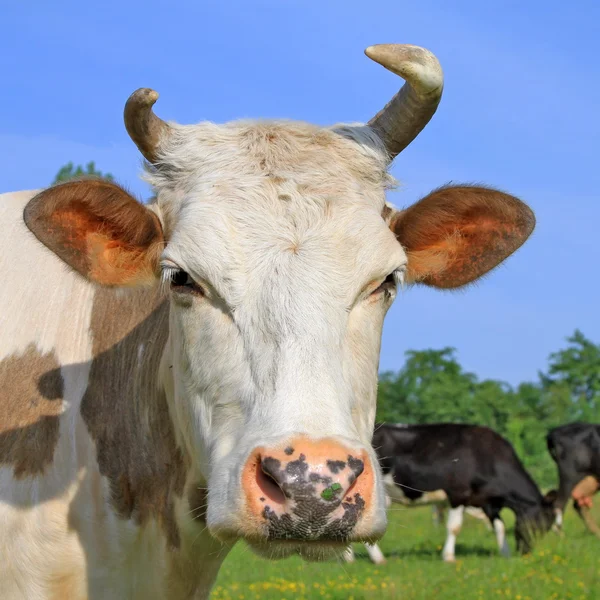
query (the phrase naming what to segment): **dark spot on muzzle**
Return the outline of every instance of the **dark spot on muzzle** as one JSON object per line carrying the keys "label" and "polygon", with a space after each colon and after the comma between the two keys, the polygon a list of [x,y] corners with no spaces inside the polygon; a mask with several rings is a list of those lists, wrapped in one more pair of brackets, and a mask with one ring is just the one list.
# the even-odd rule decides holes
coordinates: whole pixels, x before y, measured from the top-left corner
{"label": "dark spot on muzzle", "polygon": [[354,479],[358,478],[362,474],[364,470],[364,462],[361,460],[349,455],[347,460],[349,468],[351,469],[354,474]]}
{"label": "dark spot on muzzle", "polygon": [[338,473],[342,470],[346,468],[346,464],[344,461],[338,460],[327,460],[326,465],[327,463],[327,466],[333,474],[337,474]]}
{"label": "dark spot on muzzle", "polygon": [[289,446],[284,450],[285,454],[289,456],[293,454],[294,450],[294,448],[290,446]]}
{"label": "dark spot on muzzle", "polygon": [[299,458],[294,461],[290,461],[287,465],[285,469],[285,473],[290,476],[295,480],[300,480],[304,478],[305,474],[308,470],[309,466],[306,462],[306,457],[304,454],[300,454]]}

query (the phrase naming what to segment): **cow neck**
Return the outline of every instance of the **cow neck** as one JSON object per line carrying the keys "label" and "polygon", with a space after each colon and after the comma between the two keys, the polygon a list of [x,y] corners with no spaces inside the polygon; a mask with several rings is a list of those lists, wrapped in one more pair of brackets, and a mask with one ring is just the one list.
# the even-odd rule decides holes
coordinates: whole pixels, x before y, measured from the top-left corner
{"label": "cow neck", "polygon": [[133,520],[141,525],[153,517],[163,526],[169,546],[179,547],[180,536],[175,516],[175,499],[183,494],[188,462],[178,444],[164,388],[159,381],[160,362],[168,339],[169,302],[158,287],[150,289],[120,290],[99,288],[94,297],[90,329],[93,341],[93,354],[88,387],[82,401],[81,414],[96,447],[99,470],[109,481],[111,505],[119,517]]}

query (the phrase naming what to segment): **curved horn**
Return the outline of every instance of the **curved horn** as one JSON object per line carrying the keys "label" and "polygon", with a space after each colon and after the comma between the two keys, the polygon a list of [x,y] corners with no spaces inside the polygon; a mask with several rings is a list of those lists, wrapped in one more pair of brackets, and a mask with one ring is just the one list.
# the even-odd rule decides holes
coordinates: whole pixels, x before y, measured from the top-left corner
{"label": "curved horn", "polygon": [[392,160],[396,156],[413,141],[433,116],[441,99],[443,88],[443,73],[437,58],[426,49],[414,45],[382,44],[368,47],[364,52],[367,56],[390,71],[403,78],[406,82],[388,104],[369,121],[368,125],[377,132],[384,144]]}
{"label": "curved horn", "polygon": [[157,92],[148,88],[140,88],[133,93],[126,102],[124,113],[125,126],[129,135],[144,157],[150,162],[155,162],[160,141],[168,134],[170,128],[168,124],[153,113],[152,108],[159,96]]}

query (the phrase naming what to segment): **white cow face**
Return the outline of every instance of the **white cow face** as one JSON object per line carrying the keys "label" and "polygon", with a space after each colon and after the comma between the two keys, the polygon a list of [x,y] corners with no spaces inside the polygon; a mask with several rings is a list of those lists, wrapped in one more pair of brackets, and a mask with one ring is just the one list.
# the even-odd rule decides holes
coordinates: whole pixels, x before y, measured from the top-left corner
{"label": "white cow face", "polygon": [[[226,126],[215,136],[212,125],[178,129],[165,155],[180,166],[175,174],[169,168],[148,175],[158,193],[158,213],[164,215],[168,242],[159,262],[171,291],[171,348],[174,403],[183,433],[209,489],[208,525],[220,536],[239,534],[256,535],[256,524],[271,538],[289,537],[289,531],[279,523],[282,515],[323,510],[323,518],[300,533],[306,524],[299,518],[294,530],[301,537],[341,539],[359,529],[371,536],[384,530],[385,516],[370,440],[373,427],[380,341],[384,315],[395,297],[397,282],[403,278],[408,258],[382,216],[385,208],[386,158],[372,137],[365,137],[364,128],[345,129],[343,134],[302,124],[254,123]],[[309,486],[317,507],[305,509],[297,497]],[[333,501],[325,501],[320,495],[333,484],[341,485]],[[278,467],[265,472],[267,458],[279,462]],[[285,470],[295,463],[302,473]],[[265,510],[272,511],[273,518],[264,520]]]}
{"label": "white cow face", "polygon": [[[89,279],[107,286],[164,285],[170,301],[170,330],[159,381],[166,391],[176,431],[198,479],[208,486],[207,528],[221,540],[244,538],[258,551],[274,557],[297,552],[308,558],[323,558],[331,548],[343,551],[349,541],[377,539],[385,529],[385,493],[370,441],[374,422],[379,348],[384,317],[402,280],[448,289],[465,285],[489,271],[522,244],[533,228],[533,213],[518,199],[488,188],[458,186],[441,188],[402,212],[385,206],[388,160],[419,131],[441,93],[441,82],[432,75],[407,89],[367,126],[325,129],[300,123],[262,122],[185,126],[162,123],[150,110],[157,94],[144,89],[132,96],[126,109],[126,124],[134,140],[151,163],[146,174],[156,193],[156,200],[146,208],[115,184],[89,181],[63,184],[36,197],[26,212],[27,225],[51,250]],[[416,108],[428,114],[413,116],[413,131],[395,129],[393,114]],[[422,77],[423,64],[410,76]]]}

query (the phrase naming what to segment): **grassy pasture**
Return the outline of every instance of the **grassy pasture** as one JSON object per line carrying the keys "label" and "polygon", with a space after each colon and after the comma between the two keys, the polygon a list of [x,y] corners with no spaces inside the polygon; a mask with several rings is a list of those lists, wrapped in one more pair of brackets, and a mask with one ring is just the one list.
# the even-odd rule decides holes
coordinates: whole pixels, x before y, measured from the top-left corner
{"label": "grassy pasture", "polygon": [[[587,532],[572,509],[568,509],[565,521],[566,534],[561,538],[551,532],[538,544],[531,555],[524,557],[516,555],[512,528],[513,520],[511,511],[503,511],[513,557],[506,559],[498,556],[493,533],[486,530],[484,524],[467,516],[457,544],[457,564],[444,564],[440,556],[446,528],[433,526],[430,508],[404,509],[394,507],[391,511],[389,530],[380,545],[387,558],[387,564],[379,567],[371,564],[362,545],[355,545],[356,559],[355,564],[329,563],[306,563],[296,558],[272,562],[255,557],[244,544],[237,545],[224,563],[212,594],[212,600],[282,600],[286,599],[377,600],[401,599],[406,600],[461,600],[496,599],[529,600],[600,599],[600,541]],[[594,507],[595,518],[600,519],[600,508]]]}

